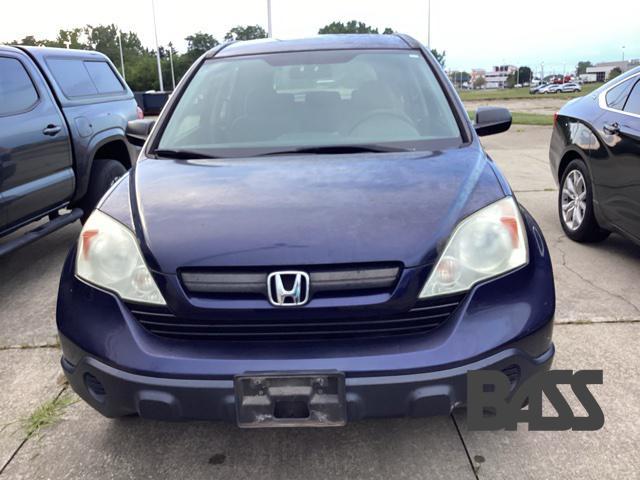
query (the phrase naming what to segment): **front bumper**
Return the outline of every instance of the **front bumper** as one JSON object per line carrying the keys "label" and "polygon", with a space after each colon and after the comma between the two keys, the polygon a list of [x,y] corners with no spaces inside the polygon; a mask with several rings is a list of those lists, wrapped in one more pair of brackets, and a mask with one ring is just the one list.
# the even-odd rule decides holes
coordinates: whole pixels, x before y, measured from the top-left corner
{"label": "front bumper", "polygon": [[[234,377],[260,372],[281,373],[302,373],[336,372],[344,375],[348,421],[372,417],[411,416],[445,414],[466,403],[466,371],[482,369],[505,370],[515,382],[521,382],[540,369],[549,368],[553,354],[552,336],[555,301],[554,283],[548,251],[539,229],[527,212],[523,212],[528,227],[529,263],[520,269],[475,286],[442,326],[424,335],[326,341],[282,342],[252,342],[194,341],[164,338],[147,331],[118,296],[83,283],[74,274],[74,249],[70,252],[62,273],[58,299],[57,322],[63,354],[63,367],[71,385],[78,394],[103,414],[111,417],[132,414],[161,419],[186,419],[235,420]],[[419,293],[405,289],[398,296],[415,299]],[[414,287],[418,288],[426,279],[415,277]]]}
{"label": "front bumper", "polygon": [[[62,367],[71,386],[86,402],[108,418],[136,414],[144,418],[163,420],[211,420],[236,421],[236,411],[233,379],[218,380],[212,379],[164,378],[136,374],[117,369],[87,354],[63,337],[61,341],[65,352],[73,351],[73,355],[81,360],[75,365],[63,356]],[[406,416],[417,417],[448,414],[454,409],[466,405],[466,373],[471,370],[498,370],[506,373],[515,387],[537,372],[550,369],[554,353],[553,345],[540,356],[532,357],[514,345],[474,362],[448,369],[402,375],[347,377],[345,383],[348,421],[377,417],[391,417]],[[532,335],[548,335],[541,331]]]}

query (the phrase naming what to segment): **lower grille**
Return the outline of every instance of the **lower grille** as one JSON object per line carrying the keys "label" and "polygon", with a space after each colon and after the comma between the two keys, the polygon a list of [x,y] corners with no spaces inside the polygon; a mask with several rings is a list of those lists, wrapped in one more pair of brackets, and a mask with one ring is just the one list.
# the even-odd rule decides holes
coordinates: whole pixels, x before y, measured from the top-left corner
{"label": "lower grille", "polygon": [[175,317],[169,310],[151,309],[141,309],[140,305],[130,307],[132,313],[143,327],[154,334],[165,337],[183,339],[197,339],[221,341],[274,341],[336,339],[354,339],[387,336],[423,334],[434,330],[444,324],[463,300],[464,294],[420,301],[410,310],[401,314],[370,316],[363,318],[352,317],[340,319],[312,318],[277,319],[251,318],[249,313],[244,319],[224,319],[217,314],[215,319],[199,320]]}
{"label": "lower grille", "polygon": [[502,371],[507,377],[510,383],[510,388],[512,392],[518,384],[520,380],[521,370],[519,366],[514,364],[507,367],[502,370]]}

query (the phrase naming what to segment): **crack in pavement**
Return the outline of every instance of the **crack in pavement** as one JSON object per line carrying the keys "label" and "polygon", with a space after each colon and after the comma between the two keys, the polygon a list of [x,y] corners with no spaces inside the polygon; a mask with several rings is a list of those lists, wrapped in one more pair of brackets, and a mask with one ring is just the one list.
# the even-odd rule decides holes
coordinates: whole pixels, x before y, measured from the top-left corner
{"label": "crack in pavement", "polygon": [[[24,446],[32,437],[26,436],[21,442],[16,449],[5,463],[5,464],[0,467],[0,477],[6,469],[13,460]],[[53,399],[56,400],[67,390],[67,386],[64,386]]]}
{"label": "crack in pavement", "polygon": [[60,348],[60,343],[43,343],[41,344],[22,344],[12,345],[0,346],[0,351],[19,350],[45,349],[50,348]]}
{"label": "crack in pavement", "polygon": [[632,302],[620,295],[616,293],[610,291],[605,288],[595,284],[594,282],[586,278],[576,270],[572,268],[567,265],[566,258],[566,252],[560,246],[561,242],[565,237],[562,235],[555,240],[555,246],[561,254],[561,265],[569,271],[588,284],[600,291],[620,300],[628,305],[633,308],[636,312],[640,314],[640,308]]}
{"label": "crack in pavement", "polygon": [[554,327],[565,325],[587,325],[610,324],[631,324],[640,323],[640,319],[626,318],[615,318],[610,319],[606,319],[590,320],[585,319],[569,320],[560,322],[556,321],[554,324]]}
{"label": "crack in pavement", "polygon": [[456,421],[455,416],[451,412],[450,417],[455,427],[456,431],[464,449],[465,453],[473,474],[476,480],[479,480],[478,474],[478,470],[474,464],[471,458],[470,453],[465,442],[461,431]]}
{"label": "crack in pavement", "polygon": [[549,162],[550,161],[541,159],[536,156],[525,153],[520,152],[519,155],[533,160],[545,165],[548,165]]}

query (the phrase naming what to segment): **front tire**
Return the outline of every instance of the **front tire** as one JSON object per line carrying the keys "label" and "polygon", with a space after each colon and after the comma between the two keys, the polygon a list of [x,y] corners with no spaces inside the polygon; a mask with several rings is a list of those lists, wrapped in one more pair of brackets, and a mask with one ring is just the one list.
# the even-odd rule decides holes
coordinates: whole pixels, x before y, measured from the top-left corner
{"label": "front tire", "polygon": [[582,160],[573,160],[569,164],[563,174],[558,199],[558,210],[561,226],[568,237],[575,241],[583,243],[598,242],[604,240],[610,235],[609,231],[603,229],[599,226],[595,217],[593,205],[593,190],[586,165]]}
{"label": "front tire", "polygon": [[84,224],[104,194],[127,170],[125,166],[117,160],[106,159],[94,160],[89,182],[88,189],[83,198],[78,202],[78,206],[83,209],[83,215],[80,220]]}

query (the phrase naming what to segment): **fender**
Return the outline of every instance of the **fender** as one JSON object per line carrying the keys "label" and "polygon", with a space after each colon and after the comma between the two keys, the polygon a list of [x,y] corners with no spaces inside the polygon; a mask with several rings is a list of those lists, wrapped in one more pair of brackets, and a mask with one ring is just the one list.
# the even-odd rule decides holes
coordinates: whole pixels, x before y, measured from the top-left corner
{"label": "fender", "polygon": [[128,153],[130,164],[133,166],[137,153],[134,148],[126,139],[125,132],[121,128],[115,127],[100,132],[94,135],[86,145],[82,145],[84,152],[76,152],[76,158],[83,159],[87,159],[76,163],[77,187],[72,201],[77,201],[85,195],[88,187],[91,171],[96,153],[101,147],[113,141],[122,141],[126,146]]}
{"label": "fender", "polygon": [[[574,145],[571,145],[564,150],[561,159],[563,159],[569,153],[575,153],[584,163],[586,167],[592,187],[595,188],[596,184],[594,183],[591,166],[591,159],[589,154],[582,149]],[[594,196],[593,205],[594,214],[599,225],[600,225],[604,228],[611,229],[612,225],[604,213],[598,201]],[[561,160],[557,170],[558,183],[558,187],[561,180],[560,175],[560,170],[566,166],[562,164],[569,163]],[[597,142],[597,137],[590,131],[592,137],[594,137]]]}
{"label": "fender", "polygon": [[[591,178],[591,172],[589,164],[589,154],[582,149],[574,145],[570,145],[564,149],[562,153],[560,163],[558,166],[558,170],[557,174],[558,178],[558,185],[561,180],[561,176],[560,172],[565,169],[567,164],[571,162],[564,159],[568,153],[574,153],[586,164],[588,172]],[[592,178],[589,179],[592,180]]]}
{"label": "fender", "polygon": [[[590,154],[588,150],[592,149],[597,141],[597,137],[591,129],[580,121],[570,117],[558,116],[557,124],[553,131],[550,146],[550,156],[552,172],[557,185],[559,186],[561,181],[561,171],[566,167],[567,161],[565,160],[567,153],[575,153],[586,163],[590,176],[591,174],[589,163]],[[585,147],[587,147],[582,149],[579,145]],[[554,164],[554,159],[558,163]]]}

